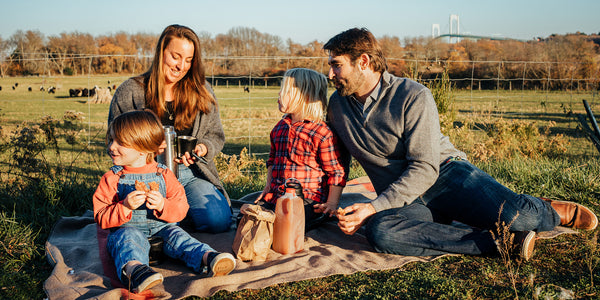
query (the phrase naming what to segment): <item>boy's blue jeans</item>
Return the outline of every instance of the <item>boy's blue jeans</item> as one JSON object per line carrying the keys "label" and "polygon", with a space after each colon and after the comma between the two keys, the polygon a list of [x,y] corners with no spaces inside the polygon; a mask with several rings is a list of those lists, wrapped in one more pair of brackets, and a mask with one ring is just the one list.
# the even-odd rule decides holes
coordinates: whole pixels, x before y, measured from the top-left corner
{"label": "boy's blue jeans", "polygon": [[195,176],[191,168],[180,165],[178,169],[178,179],[184,187],[188,201],[189,209],[187,218],[191,218],[195,229],[202,232],[217,233],[223,232],[229,230],[232,220],[232,211],[226,198],[213,184],[208,181]]}
{"label": "boy's blue jeans", "polygon": [[[124,226],[117,229],[109,234],[107,241],[107,248],[111,256],[113,257],[119,278],[121,280],[123,266],[130,261],[138,261],[148,266],[150,245],[148,239],[149,233],[133,227]],[[202,272],[202,259],[205,252],[214,251],[209,245],[200,242],[191,236],[181,228],[173,224],[169,224],[152,235],[162,237],[164,242],[163,247],[163,251],[167,256],[184,261],[188,267],[192,268],[196,272]]]}
{"label": "boy's blue jeans", "polygon": [[[498,182],[488,174],[466,161],[459,160],[446,162],[440,168],[439,177],[433,186],[422,196],[407,206],[380,211],[371,217],[366,226],[366,234],[369,241],[378,252],[416,256],[425,256],[452,253],[475,255],[497,253],[497,248],[490,231],[498,228],[496,224],[499,220],[510,226],[510,231],[549,231],[560,224],[560,218],[554,209],[545,201],[533,196],[515,193]],[[467,228],[449,225],[453,220],[471,226]]]}

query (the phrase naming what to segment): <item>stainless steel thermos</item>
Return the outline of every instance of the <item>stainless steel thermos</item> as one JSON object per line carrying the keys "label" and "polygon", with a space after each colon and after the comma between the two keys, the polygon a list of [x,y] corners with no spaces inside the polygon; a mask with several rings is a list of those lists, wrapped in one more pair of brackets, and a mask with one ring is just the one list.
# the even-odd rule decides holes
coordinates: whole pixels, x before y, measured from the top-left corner
{"label": "stainless steel thermos", "polygon": [[167,146],[164,152],[157,156],[157,161],[164,164],[178,177],[178,164],[174,160],[177,156],[178,151],[177,150],[177,135],[173,126],[163,126],[165,137],[166,144]]}

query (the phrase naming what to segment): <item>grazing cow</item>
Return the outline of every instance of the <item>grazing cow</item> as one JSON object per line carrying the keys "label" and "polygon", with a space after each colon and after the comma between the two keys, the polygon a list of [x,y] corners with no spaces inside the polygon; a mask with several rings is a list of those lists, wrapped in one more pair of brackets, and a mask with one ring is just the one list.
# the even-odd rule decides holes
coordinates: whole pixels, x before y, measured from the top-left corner
{"label": "grazing cow", "polygon": [[88,97],[89,93],[89,90],[87,88],[83,88],[82,93],[82,95],[80,96],[84,97]]}
{"label": "grazing cow", "polygon": [[45,91],[45,89],[43,85],[41,85],[39,90],[41,91]]}
{"label": "grazing cow", "polygon": [[30,92],[32,92],[32,89],[30,85],[28,88],[29,93]]}
{"label": "grazing cow", "polygon": [[95,87],[95,96],[89,100],[93,103],[107,103],[111,101],[112,97],[110,93],[110,87],[106,89],[102,89],[97,87]]}
{"label": "grazing cow", "polygon": [[250,91],[249,87],[245,86],[247,87],[244,87],[244,92],[250,93]]}
{"label": "grazing cow", "polygon": [[18,81],[17,84],[16,82],[14,86],[17,87],[18,87]]}
{"label": "grazing cow", "polygon": [[13,85],[12,88],[14,90],[17,88]]}
{"label": "grazing cow", "polygon": [[69,96],[72,97],[79,97],[81,94],[81,90],[79,89],[69,89]]}
{"label": "grazing cow", "polygon": [[89,89],[89,97],[94,97],[96,93],[96,89],[99,87],[95,86],[93,89]]}
{"label": "grazing cow", "polygon": [[54,86],[50,86],[52,87],[48,88],[48,93],[55,94],[56,88]]}
{"label": "grazing cow", "polygon": [[2,86],[0,86],[0,92],[2,90]]}

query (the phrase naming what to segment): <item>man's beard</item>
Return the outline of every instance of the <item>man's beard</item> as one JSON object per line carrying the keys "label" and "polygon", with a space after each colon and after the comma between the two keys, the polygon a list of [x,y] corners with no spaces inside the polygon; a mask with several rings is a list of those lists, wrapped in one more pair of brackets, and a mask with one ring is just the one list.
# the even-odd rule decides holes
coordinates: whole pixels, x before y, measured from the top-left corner
{"label": "man's beard", "polygon": [[358,70],[356,70],[351,73],[349,77],[345,79],[345,83],[338,81],[339,85],[340,86],[336,88],[338,93],[342,96],[349,96],[353,94],[357,91],[359,86],[362,82],[364,79],[364,75]]}

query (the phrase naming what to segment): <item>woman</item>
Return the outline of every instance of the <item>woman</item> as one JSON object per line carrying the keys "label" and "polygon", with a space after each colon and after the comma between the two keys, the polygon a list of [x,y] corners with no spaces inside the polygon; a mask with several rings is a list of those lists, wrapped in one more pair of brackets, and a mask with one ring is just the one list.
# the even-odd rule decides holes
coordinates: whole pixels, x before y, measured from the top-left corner
{"label": "woman", "polygon": [[199,161],[188,153],[175,161],[181,164],[178,169],[178,178],[184,187],[190,208],[187,216],[194,224],[195,230],[214,233],[226,231],[230,226],[232,213],[228,196],[221,184],[212,158],[222,150],[225,139],[215,96],[210,86],[206,81],[201,55],[201,49],[198,37],[190,28],[179,25],[170,25],[164,30],[159,39],[152,65],[146,73],[129,79],[122,83],[116,91],[111,102],[108,120],[109,125],[115,117],[127,111],[149,109],[158,115],[164,125],[174,126],[178,136],[186,135],[197,137],[198,143],[194,151],[196,155],[206,158],[206,162]]}

